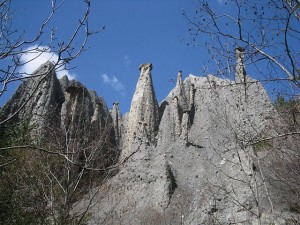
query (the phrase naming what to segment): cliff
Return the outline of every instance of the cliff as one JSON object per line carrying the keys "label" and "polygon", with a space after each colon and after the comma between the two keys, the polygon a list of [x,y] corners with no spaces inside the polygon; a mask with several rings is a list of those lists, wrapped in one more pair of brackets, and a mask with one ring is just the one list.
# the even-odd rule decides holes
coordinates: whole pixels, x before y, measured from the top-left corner
{"label": "cliff", "polygon": [[[117,102],[108,113],[105,102],[78,82],[69,80],[65,77],[58,81],[52,72],[41,82],[44,88],[34,92],[33,96],[42,96],[38,98],[30,98],[30,110],[25,107],[17,116],[22,119],[41,108],[39,115],[49,111],[49,107],[57,104],[53,116],[58,119],[59,128],[70,130],[70,135],[80,133],[77,137],[81,137],[92,131],[96,140],[103,127],[111,127],[110,142],[119,147],[120,156],[113,166],[106,168],[115,173],[103,185],[92,190],[73,206],[72,216],[86,215],[87,224],[288,224],[292,221],[299,221],[299,198],[297,176],[292,176],[288,169],[291,165],[295,147],[299,141],[292,138],[281,138],[277,135],[285,131],[286,126],[273,106],[265,90],[259,82],[247,75],[243,61],[243,49],[236,49],[237,60],[235,81],[219,78],[212,75],[201,77],[190,75],[183,81],[181,70],[178,74],[176,85],[166,98],[158,105],[152,81],[152,64],[144,64],[140,66],[140,75],[132,101],[130,111],[126,118],[120,114]],[[9,116],[15,104],[19,105],[27,101],[20,97],[26,88],[36,81],[29,81],[23,83],[3,110]],[[35,125],[40,128],[45,126],[45,122]],[[281,165],[284,157],[288,166]],[[29,122],[36,123],[36,118],[32,117]],[[55,89],[57,94],[51,96]],[[278,137],[276,140],[268,137]]]}
{"label": "cliff", "polygon": [[[54,148],[53,152],[71,159],[78,166],[92,167],[96,165],[103,167],[109,166],[116,161],[119,153],[116,149],[117,141],[115,137],[115,133],[112,118],[108,110],[106,103],[102,97],[98,97],[95,91],[89,90],[79,82],[74,80],[69,80],[67,76],[58,79],[54,70],[54,66],[51,62],[47,62],[36,70],[31,77],[27,78],[18,88],[11,98],[2,108],[3,120],[9,119],[7,125],[23,123],[27,124],[31,137],[32,143],[35,148]],[[91,160],[91,156],[99,160]]]}

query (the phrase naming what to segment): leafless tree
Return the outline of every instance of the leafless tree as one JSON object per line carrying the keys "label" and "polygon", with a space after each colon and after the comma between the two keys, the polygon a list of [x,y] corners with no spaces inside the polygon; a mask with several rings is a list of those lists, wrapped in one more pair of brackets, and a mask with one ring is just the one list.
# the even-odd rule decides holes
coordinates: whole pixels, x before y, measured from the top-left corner
{"label": "leafless tree", "polygon": [[[37,76],[47,77],[53,70],[58,71],[64,69],[68,69],[69,63],[80,55],[85,50],[88,39],[92,35],[101,32],[104,28],[94,31],[90,30],[89,23],[89,19],[91,3],[90,1],[82,1],[85,6],[85,10],[78,23],[69,37],[64,40],[57,39],[55,29],[52,27],[50,34],[45,31],[50,28],[49,24],[57,11],[62,6],[55,0],[51,0],[51,11],[47,18],[42,23],[33,38],[27,40],[25,33],[21,33],[15,30],[12,25],[14,18],[11,6],[12,0],[2,0],[0,4],[0,61],[3,62],[5,61],[9,63],[1,63],[0,70],[0,99],[11,83],[22,80],[28,79],[28,77]],[[37,53],[36,58],[40,57],[44,52],[49,52],[50,48],[52,53],[58,56],[52,63],[54,63],[53,69],[44,74],[28,74],[28,72],[20,71],[20,67],[21,67],[30,62],[31,61],[21,61],[20,59],[22,55],[33,52]],[[8,121],[20,111],[27,103],[27,101],[18,109],[17,109],[15,114],[8,118],[1,119],[0,124],[1,125]],[[48,34],[48,42],[47,47],[41,48],[42,39],[47,37]],[[30,99],[31,95],[27,97]]]}
{"label": "leafless tree", "polygon": [[[30,210],[34,213],[36,218],[31,221],[37,224],[39,220],[43,220],[42,224],[83,224],[86,214],[90,206],[94,203],[93,200],[84,208],[80,214],[71,215],[72,206],[76,201],[80,199],[91,190],[94,190],[96,196],[97,191],[105,181],[114,174],[116,169],[113,165],[117,162],[119,152],[117,146],[112,142],[113,134],[113,125],[109,115],[96,124],[87,120],[91,118],[86,115],[87,100],[84,97],[87,90],[79,88],[81,91],[76,92],[78,103],[66,120],[68,122],[61,126],[60,124],[49,124],[45,129],[44,136],[40,136],[38,140],[28,142],[36,144],[22,144],[22,142],[15,146],[0,148],[1,153],[10,150],[9,158],[13,161],[3,166],[2,170],[6,172],[2,179],[6,180],[10,180],[14,177],[19,177],[13,183],[9,182],[4,185],[0,185],[0,189],[9,186],[18,193],[18,202],[21,206],[21,210],[15,210],[16,213]],[[35,204],[39,207],[32,208],[32,202],[26,204],[27,199],[31,197],[36,200]],[[7,217],[5,218],[0,218],[0,222],[8,222],[11,218]],[[27,135],[25,143],[34,137]],[[18,167],[19,163],[22,163],[22,168]],[[4,195],[8,192],[3,190],[2,194]],[[23,219],[26,218],[27,214],[25,212]],[[43,119],[47,119],[45,114]],[[10,217],[14,217],[14,212]]]}
{"label": "leafless tree", "polygon": [[[299,120],[300,62],[298,47],[300,43],[300,22],[299,18],[300,4],[298,0],[276,0],[264,1],[242,0],[228,0],[215,2],[196,0],[196,12],[192,15],[187,12],[183,12],[184,17],[188,20],[191,40],[188,41],[188,45],[200,46],[208,50],[211,57],[205,68],[216,68],[215,72],[218,76],[233,78],[238,70],[236,66],[235,49],[242,47],[244,54],[243,63],[247,72],[243,71],[244,75],[249,74],[264,84],[277,95],[284,96],[278,109],[279,115],[274,117],[266,118],[267,124],[263,130],[258,130],[250,117],[246,117],[245,124],[234,125],[234,121],[228,121],[227,110],[234,111],[239,118],[245,113],[237,110],[231,103],[216,99],[219,104],[223,104],[224,112],[211,111],[215,118],[218,125],[223,123],[231,133],[231,140],[235,141],[236,149],[227,149],[226,154],[220,153],[219,148],[212,146],[215,153],[219,155],[219,160],[236,168],[238,172],[234,174],[223,169],[217,170],[223,179],[242,187],[252,193],[253,203],[251,207],[238,200],[240,194],[207,177],[208,184],[215,189],[215,194],[222,193],[228,197],[233,205],[239,205],[257,218],[258,224],[263,224],[262,214],[268,210],[273,216],[273,221],[277,221],[275,214],[279,196],[285,196],[285,204],[289,205],[291,213],[299,213],[299,206],[297,202],[300,196],[299,191],[299,162],[300,156],[299,147]],[[298,224],[297,218],[285,218],[288,224]],[[247,111],[247,103],[240,104],[245,100],[241,99],[239,107]],[[238,156],[239,161],[234,161],[231,156],[227,155],[228,152]],[[237,127],[246,127],[250,128],[251,132],[243,132]],[[217,169],[221,166],[214,161],[210,161],[211,165]],[[243,95],[247,96],[246,88],[248,84],[245,79],[245,91]],[[222,9],[215,5],[222,4]],[[220,224],[216,220],[214,224]]]}
{"label": "leafless tree", "polygon": [[[193,16],[184,11],[183,13],[189,24],[189,29],[192,40],[188,45],[200,45],[209,51],[211,57],[207,66],[211,65],[216,66],[216,74],[223,76],[227,76],[232,77],[234,73],[234,49],[238,47],[245,47],[245,63],[249,72],[254,76],[261,81],[276,82],[281,82],[288,87],[288,94],[293,95],[298,94],[300,85],[299,80],[299,71],[300,66],[298,46],[300,40],[299,19],[300,5],[298,0],[270,0],[266,1],[242,0],[226,0],[219,3],[202,0],[196,0],[196,12]],[[221,4],[222,10],[218,7],[212,4]]]}
{"label": "leafless tree", "polygon": [[[8,202],[3,201],[0,205],[13,209],[9,217],[5,217],[6,213],[0,215],[2,223],[18,224],[18,220],[28,219],[27,223],[55,224],[80,223],[84,220],[83,215],[79,218],[70,218],[69,210],[74,201],[84,194],[90,188],[100,184],[111,174],[107,168],[116,161],[117,153],[113,156],[109,154],[116,148],[110,144],[112,126],[108,120],[101,128],[96,138],[91,127],[86,127],[88,139],[79,143],[79,130],[83,128],[75,125],[72,128],[72,136],[68,129],[63,130],[56,124],[56,129],[52,126],[45,128],[49,138],[41,138],[40,143],[33,141],[29,129],[23,127],[26,121],[19,121],[16,125],[13,119],[24,109],[38,88],[53,72],[65,69],[69,70],[69,63],[80,56],[85,49],[90,36],[103,31],[104,27],[95,31],[90,30],[89,21],[91,4],[89,0],[81,1],[85,9],[69,37],[62,40],[57,38],[56,30],[49,26],[61,4],[54,0],[50,0],[51,6],[51,11],[31,39],[26,38],[26,31],[20,33],[13,28],[14,13],[12,7],[13,0],[1,0],[0,5],[0,62],[6,62],[0,64],[0,99],[12,83],[34,78],[39,80],[24,102],[7,117],[0,116],[1,135],[0,148],[0,166],[2,179],[7,180],[6,185],[0,185],[4,197],[8,197]],[[50,59],[54,66],[42,73],[31,73],[25,72],[19,69],[31,61],[21,61],[22,55],[34,52],[39,57],[51,49],[51,53],[56,54],[55,60]],[[14,218],[14,212],[18,213],[25,212],[25,214]],[[44,48],[43,40],[48,38],[48,42]],[[16,192],[7,193],[7,187]],[[77,108],[78,113],[83,110],[82,106]],[[32,213],[33,217],[27,217],[27,213]],[[52,31],[47,33],[47,29]],[[82,120],[77,123],[82,124]],[[22,163],[22,168],[18,167]]]}

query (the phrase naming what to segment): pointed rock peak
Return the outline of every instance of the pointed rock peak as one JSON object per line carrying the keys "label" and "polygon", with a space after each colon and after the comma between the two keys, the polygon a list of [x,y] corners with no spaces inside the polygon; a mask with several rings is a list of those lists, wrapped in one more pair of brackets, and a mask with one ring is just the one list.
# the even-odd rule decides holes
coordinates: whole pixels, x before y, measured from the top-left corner
{"label": "pointed rock peak", "polygon": [[114,101],[113,106],[111,110],[110,109],[112,116],[116,115],[116,117],[120,117],[121,114],[119,108],[119,102],[115,102]]}
{"label": "pointed rock peak", "polygon": [[65,75],[61,77],[60,80],[68,80],[69,82],[69,79],[67,75]]}
{"label": "pointed rock peak", "polygon": [[244,83],[246,81],[245,78],[246,74],[244,64],[244,51],[245,49],[241,47],[239,47],[235,49],[236,59],[236,64],[235,79],[236,83]]}
{"label": "pointed rock peak", "polygon": [[152,64],[150,63],[148,64],[143,64],[139,67],[140,71],[140,75],[132,101],[130,111],[128,118],[127,132],[124,141],[124,145],[125,149],[123,155],[127,156],[131,154],[131,151],[135,151],[131,146],[138,141],[145,140],[149,143],[155,143],[155,137],[157,133],[159,120],[158,105],[153,86],[151,74]]}
{"label": "pointed rock peak", "polygon": [[117,144],[121,144],[120,143],[122,137],[121,136],[123,130],[122,117],[119,108],[119,103],[114,101],[112,109],[111,108],[110,113],[112,118],[114,129],[115,134],[116,138]]}
{"label": "pointed rock peak", "polygon": [[184,85],[183,81],[182,80],[182,71],[179,71],[177,77],[176,85],[175,90],[173,93],[173,98],[175,95],[178,99],[178,102],[181,108],[188,108],[188,104],[189,105],[187,100],[188,100],[186,91]]}
{"label": "pointed rock peak", "polygon": [[6,105],[4,111],[4,116],[9,116],[13,115],[14,119],[23,121],[24,118],[28,119],[29,124],[33,127],[31,134],[34,135],[42,135],[39,137],[44,137],[45,133],[44,129],[53,126],[57,121],[57,115],[64,98],[60,85],[55,72],[53,63],[49,62],[46,62],[37,69],[27,77],[20,85],[14,94]]}
{"label": "pointed rock peak", "polygon": [[[51,62],[49,61],[43,64],[39,67],[32,73],[35,75],[47,75],[50,71],[53,73],[51,74],[55,74],[54,68],[54,64]],[[54,70],[52,71],[50,70]]]}
{"label": "pointed rock peak", "polygon": [[59,79],[62,83],[63,82],[68,83],[70,81],[67,75],[65,75]]}
{"label": "pointed rock peak", "polygon": [[176,85],[176,89],[180,92],[176,93],[180,95],[183,90],[182,91],[183,87],[182,76],[182,71],[179,71],[177,77]]}
{"label": "pointed rock peak", "polygon": [[65,75],[59,79],[60,84],[63,92],[65,92],[69,84],[69,80],[67,76],[68,75]]}
{"label": "pointed rock peak", "polygon": [[242,66],[243,68],[244,64],[243,66],[244,62],[244,51],[245,49],[241,47],[239,47],[235,49],[236,58],[237,62],[237,66]]}
{"label": "pointed rock peak", "polygon": [[[140,74],[139,80],[136,88],[136,92],[139,88],[137,88],[141,85],[146,85],[144,84],[149,83],[150,86],[152,86],[152,80],[151,76],[152,64],[150,63],[146,64],[142,64],[139,66]],[[154,88],[152,87],[151,87],[152,89]]]}
{"label": "pointed rock peak", "polygon": [[179,71],[177,77],[176,87],[177,86],[181,86],[182,84],[182,71]]}
{"label": "pointed rock peak", "polygon": [[121,115],[120,112],[119,107],[119,103],[118,102],[114,102],[113,105],[112,110],[111,108],[110,112],[112,116],[112,117],[116,116],[116,118],[120,116]]}
{"label": "pointed rock peak", "polygon": [[[136,88],[132,101],[132,103],[139,99],[143,101],[142,99],[149,98],[147,97],[152,96],[155,100],[156,101],[152,80],[151,69],[152,71],[152,64],[150,63],[146,64],[142,64],[139,66],[140,74],[140,75]],[[132,108],[132,107],[133,103],[131,106],[131,110]]]}

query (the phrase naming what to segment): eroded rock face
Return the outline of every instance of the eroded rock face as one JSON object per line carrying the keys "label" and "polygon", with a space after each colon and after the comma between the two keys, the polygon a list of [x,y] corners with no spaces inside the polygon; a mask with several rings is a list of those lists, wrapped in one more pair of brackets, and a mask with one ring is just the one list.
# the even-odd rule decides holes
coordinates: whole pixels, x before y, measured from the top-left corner
{"label": "eroded rock face", "polygon": [[[38,81],[43,85],[32,93],[32,102],[21,111],[16,118],[27,118],[32,112],[39,116],[53,110],[52,118],[53,124],[57,120],[59,129],[78,136],[80,142],[85,142],[85,134],[92,133],[96,139],[105,127],[111,126],[113,133],[109,133],[112,142],[116,143],[122,152],[117,164],[114,168],[116,174],[100,187],[93,190],[74,206],[72,214],[78,215],[88,210],[87,224],[224,224],[288,224],[289,219],[299,221],[299,196],[291,186],[276,182],[279,174],[290,181],[293,185],[297,182],[287,168],[284,172],[281,159],[293,156],[291,149],[297,149],[295,140],[289,142],[292,146],[281,144],[288,140],[259,142],[265,137],[278,135],[284,129],[284,125],[270,101],[266,92],[260,83],[246,75],[242,49],[237,49],[237,61],[235,81],[220,78],[210,75],[203,77],[189,75],[183,82],[182,71],[178,73],[176,86],[158,107],[151,76],[152,64],[141,64],[140,75],[132,101],[130,112],[122,116],[116,102],[109,113],[103,98],[98,98],[95,92],[87,90],[80,82],[70,81],[65,76],[58,81],[50,66],[41,67],[36,73],[50,71],[45,79],[31,79],[23,83],[12,98],[3,109],[4,115],[9,115],[26,101],[26,88],[33,90]],[[33,116],[32,123],[36,123],[37,127],[50,126]]]}
{"label": "eroded rock face", "polygon": [[112,121],[105,102],[102,97],[99,98],[95,92],[87,89],[80,82],[73,80],[69,80],[66,75],[59,80],[57,79],[54,66],[51,62],[47,62],[36,70],[31,77],[25,80],[18,88],[15,93],[2,109],[3,115],[3,119],[8,118],[14,115],[13,120],[16,122],[28,122],[30,126],[32,135],[36,145],[41,145],[54,143],[63,146],[76,142],[77,148],[88,145],[97,138],[100,139],[105,131],[113,143],[114,141],[114,135]]}
{"label": "eroded rock face", "polygon": [[[245,75],[243,62],[240,57],[237,68],[237,77],[245,78],[247,82],[225,80],[210,75],[206,77],[198,77],[191,75],[183,82],[179,71],[176,86],[161,104],[159,108],[160,120],[149,116],[148,112],[157,112],[150,74],[151,68],[149,64],[140,66],[141,74],[133,99],[127,125],[129,129],[124,134],[126,140],[123,147],[119,173],[98,190],[100,194],[96,198],[99,203],[90,209],[91,217],[88,224],[116,224],[120,222],[127,224],[138,224],[152,222],[156,224],[193,224],[268,224],[273,221],[284,224],[281,215],[285,194],[277,194],[270,199],[270,192],[277,193],[274,188],[265,183],[262,172],[258,170],[259,158],[256,154],[251,143],[266,134],[270,135],[275,131],[271,128],[272,121],[276,120],[280,125],[280,120],[276,111],[272,105],[265,90],[260,83]],[[77,213],[85,209],[89,197],[77,203],[74,208]],[[143,132],[143,124],[145,122],[153,124],[152,128],[158,126],[158,130],[150,129],[151,133]],[[284,216],[298,218],[299,214],[290,214],[286,211]]]}
{"label": "eroded rock face", "polygon": [[[191,75],[185,80],[186,96],[189,92],[188,89],[195,90],[194,94],[190,95],[192,110],[183,111],[181,115],[181,134],[179,138],[176,137],[177,117],[177,110],[172,104],[176,90],[175,88],[164,101],[165,107],[159,128],[158,147],[163,150],[167,161],[173,171],[177,186],[169,206],[165,212],[175,224],[180,224],[180,220],[175,215],[181,212],[176,202],[180,202],[187,211],[184,215],[185,224],[214,224],[215,218],[222,224],[228,224],[234,221],[241,223],[256,219],[249,214],[249,208],[240,208],[236,202],[242,202],[254,210],[255,197],[252,195],[249,183],[253,184],[258,175],[252,168],[251,147],[246,145],[250,140],[261,132],[267,124],[266,115],[276,114],[263,88],[258,84],[251,86],[248,90],[249,97],[247,103],[240,93],[244,93],[243,86],[234,85],[234,81],[220,79],[214,76],[200,77]],[[236,203],[230,196],[235,195]]]}
{"label": "eroded rock face", "polygon": [[60,119],[57,115],[59,114],[62,104],[64,100],[64,96],[54,70],[54,66],[50,61],[41,66],[33,73],[33,77],[27,79],[22,83],[8,102],[4,105],[3,110],[4,117],[8,118],[12,116],[14,121],[27,121],[33,129],[32,134],[39,136],[44,135],[44,131],[46,127],[52,126],[56,126],[60,123]]}
{"label": "eroded rock face", "polygon": [[109,114],[108,110],[104,101],[100,99],[94,91],[88,90],[80,83],[74,80],[68,81],[66,86],[63,85],[67,82],[63,76],[61,84],[64,89],[65,86],[65,100],[62,105],[62,108],[60,113],[61,123],[61,128],[69,133],[70,137],[76,135],[76,139],[86,138],[89,136],[94,136],[102,132],[100,130],[104,128],[112,122]]}

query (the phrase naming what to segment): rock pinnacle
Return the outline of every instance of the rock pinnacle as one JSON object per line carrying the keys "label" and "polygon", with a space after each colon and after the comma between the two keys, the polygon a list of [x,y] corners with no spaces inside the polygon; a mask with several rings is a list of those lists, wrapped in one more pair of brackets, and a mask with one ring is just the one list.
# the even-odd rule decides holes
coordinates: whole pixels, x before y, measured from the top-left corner
{"label": "rock pinnacle", "polygon": [[140,75],[132,101],[129,115],[128,120],[127,133],[126,131],[124,142],[124,150],[121,156],[129,156],[134,149],[133,144],[139,144],[145,141],[150,145],[155,144],[155,138],[157,133],[159,120],[158,111],[158,105],[155,94],[153,86],[151,74],[152,64],[150,63],[148,64],[143,64],[139,67],[140,71]]}

